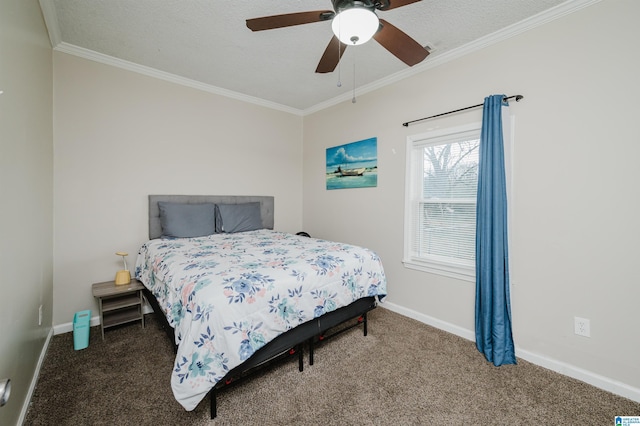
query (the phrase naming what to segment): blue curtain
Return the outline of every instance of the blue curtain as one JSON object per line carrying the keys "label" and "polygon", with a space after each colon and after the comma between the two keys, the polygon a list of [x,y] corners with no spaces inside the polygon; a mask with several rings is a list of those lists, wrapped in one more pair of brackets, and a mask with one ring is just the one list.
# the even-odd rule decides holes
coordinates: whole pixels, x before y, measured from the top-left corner
{"label": "blue curtain", "polygon": [[506,185],[501,108],[508,105],[504,95],[493,95],[485,98],[484,104],[479,156],[476,238],[476,296],[475,319],[477,349],[484,354],[487,360],[497,366],[505,364],[516,364],[516,360],[512,335],[509,284]]}

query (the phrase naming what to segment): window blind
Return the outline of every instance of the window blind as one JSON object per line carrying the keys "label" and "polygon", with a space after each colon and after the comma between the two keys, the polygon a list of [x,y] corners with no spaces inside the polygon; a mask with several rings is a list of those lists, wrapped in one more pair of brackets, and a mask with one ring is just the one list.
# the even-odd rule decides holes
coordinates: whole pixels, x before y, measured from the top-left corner
{"label": "window blind", "polygon": [[479,128],[472,131],[449,134],[436,138],[425,139],[414,143],[410,155],[410,165],[414,169],[412,173],[411,232],[410,256],[413,261],[435,262],[456,267],[473,268],[475,263],[476,198],[477,188],[479,138]]}

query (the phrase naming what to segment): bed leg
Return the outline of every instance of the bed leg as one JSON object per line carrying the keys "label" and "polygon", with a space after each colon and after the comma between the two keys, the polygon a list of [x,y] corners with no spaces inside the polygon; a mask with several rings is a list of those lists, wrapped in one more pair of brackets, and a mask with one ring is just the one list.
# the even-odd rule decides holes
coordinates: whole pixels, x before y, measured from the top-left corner
{"label": "bed leg", "polygon": [[211,419],[215,419],[217,415],[216,393],[216,392],[215,388],[210,391],[210,417]]}
{"label": "bed leg", "polygon": [[367,313],[365,312],[361,318],[362,323],[363,321],[363,326],[364,336],[367,336],[368,332],[367,325]]}
{"label": "bed leg", "polygon": [[299,344],[298,346],[297,344],[298,356],[299,368],[299,372],[302,372],[304,367],[303,366],[303,344]]}
{"label": "bed leg", "polygon": [[312,336],[309,340],[309,364],[312,365],[314,364],[314,339]]}

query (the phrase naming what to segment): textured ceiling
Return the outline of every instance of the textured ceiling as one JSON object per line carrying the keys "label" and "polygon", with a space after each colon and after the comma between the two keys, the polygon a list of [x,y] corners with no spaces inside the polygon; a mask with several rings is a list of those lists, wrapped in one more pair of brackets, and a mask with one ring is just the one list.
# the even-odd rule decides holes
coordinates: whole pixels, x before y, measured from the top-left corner
{"label": "textured ceiling", "polygon": [[440,56],[463,49],[477,41],[528,26],[533,22],[543,22],[594,0],[425,0],[389,11],[377,12],[379,16],[404,31],[421,44],[433,47],[432,54],[422,63],[409,68],[373,40],[361,46],[350,47],[343,56],[339,69],[329,74],[318,74],[314,71],[332,35],[330,21],[258,32],[251,32],[244,23],[247,18],[314,10],[333,9],[329,0],[40,0],[54,48],[87,56],[96,52],[101,59],[109,57],[140,65],[243,97],[247,96],[289,110],[303,112],[315,109],[320,105],[350,98],[354,85],[360,90],[425,69]]}

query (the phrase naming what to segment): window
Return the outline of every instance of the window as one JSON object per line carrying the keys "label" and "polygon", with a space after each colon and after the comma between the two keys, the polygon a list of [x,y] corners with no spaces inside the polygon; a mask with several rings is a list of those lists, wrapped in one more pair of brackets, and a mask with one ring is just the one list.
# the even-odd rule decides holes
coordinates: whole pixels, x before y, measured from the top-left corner
{"label": "window", "polygon": [[438,131],[407,138],[407,170],[405,204],[405,241],[404,264],[408,267],[471,281],[475,280],[475,249],[476,203],[479,151],[481,123],[473,125]]}

